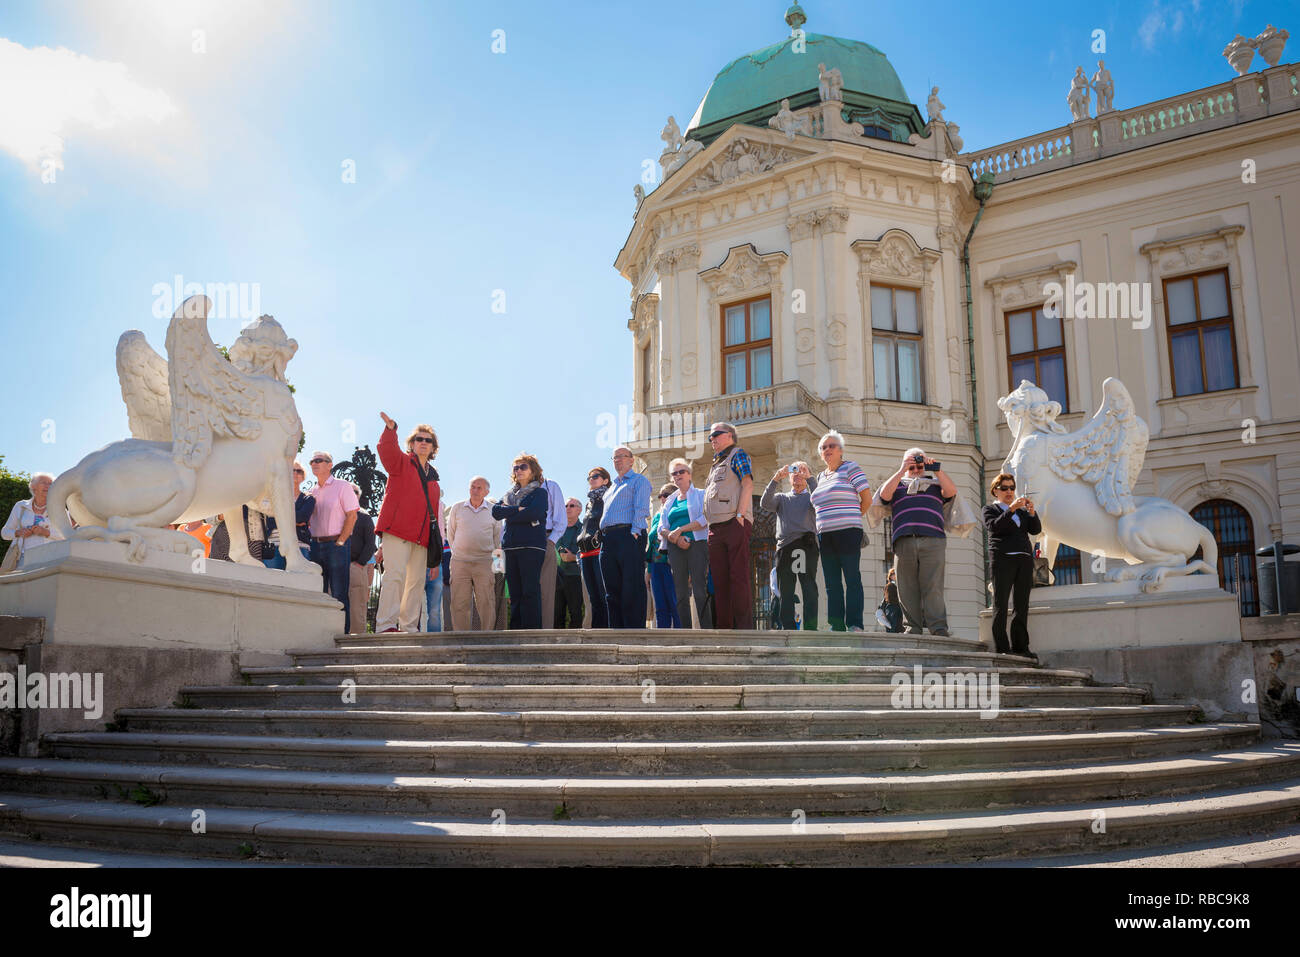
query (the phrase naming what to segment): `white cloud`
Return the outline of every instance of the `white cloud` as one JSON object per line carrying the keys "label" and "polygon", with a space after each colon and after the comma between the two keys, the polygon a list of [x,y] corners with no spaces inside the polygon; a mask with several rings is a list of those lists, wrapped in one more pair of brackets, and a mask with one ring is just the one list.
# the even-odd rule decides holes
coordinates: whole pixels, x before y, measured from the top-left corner
{"label": "white cloud", "polygon": [[147,88],[131,78],[124,64],[89,58],[62,47],[55,49],[41,47],[30,49],[0,37],[0,89],[22,92],[0,97],[0,149],[15,156],[35,172],[64,168],[65,137],[80,127],[103,132],[147,124],[158,125],[179,110],[165,91]]}
{"label": "white cloud", "polygon": [[[1138,28],[1139,37],[1144,48],[1148,50],[1153,50],[1161,34],[1166,31],[1176,35],[1182,31],[1186,20],[1184,9],[1164,6],[1157,0]],[[1192,7],[1194,13],[1199,10],[1199,0],[1193,0]],[[1168,18],[1172,12],[1172,23]]]}

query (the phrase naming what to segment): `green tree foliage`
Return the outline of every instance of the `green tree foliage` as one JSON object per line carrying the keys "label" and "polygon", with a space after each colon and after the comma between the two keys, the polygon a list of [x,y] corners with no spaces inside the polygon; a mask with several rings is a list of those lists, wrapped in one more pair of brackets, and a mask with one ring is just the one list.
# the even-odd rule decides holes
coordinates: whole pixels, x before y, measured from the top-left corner
{"label": "green tree foliage", "polygon": [[[9,470],[4,464],[4,456],[0,454],[0,523],[6,521],[16,502],[30,498],[31,494],[28,484],[30,477],[27,473],[16,473]],[[0,559],[2,559],[8,547],[13,543],[0,539]]]}

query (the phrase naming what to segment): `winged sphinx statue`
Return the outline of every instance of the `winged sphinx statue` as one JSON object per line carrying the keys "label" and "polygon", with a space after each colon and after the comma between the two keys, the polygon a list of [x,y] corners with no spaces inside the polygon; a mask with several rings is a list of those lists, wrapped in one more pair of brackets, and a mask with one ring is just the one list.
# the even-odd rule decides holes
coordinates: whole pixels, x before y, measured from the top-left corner
{"label": "winged sphinx statue", "polygon": [[[291,470],[303,428],[285,378],[285,367],[298,348],[274,318],[265,315],[244,327],[226,359],[210,338],[206,323],[212,301],[197,295],[183,302],[170,321],[165,342],[167,361],[156,353],[139,330],[123,333],[117,345],[117,369],[132,436],[85,456],[76,466],[57,477],[49,492],[51,522],[69,539],[97,539],[127,542],[129,560],[143,561],[149,548],[188,553],[195,539],[165,526],[221,514],[238,514],[244,505],[266,512],[268,502],[281,530],[295,528]],[[231,560],[261,566],[250,554],[242,520],[226,522],[231,535]],[[284,550],[288,572],[319,572],[319,567],[303,558],[297,547]],[[64,505],[78,525],[73,529],[64,512]]]}
{"label": "winged sphinx statue", "polygon": [[[1217,545],[1210,530],[1194,520],[1186,511],[1164,498],[1134,495],[1133,491],[1144,462],[1150,432],[1123,383],[1112,377],[1103,381],[1103,402],[1093,418],[1072,434],[1056,421],[1062,407],[1027,379],[997,403],[1014,438],[1012,448],[1002,467],[1016,476],[1018,493],[1033,498],[1043,527],[1043,552],[1052,566],[1059,543],[1111,559],[1122,559],[1128,564],[1105,572],[1106,581],[1140,580],[1143,592],[1159,590],[1166,576],[1199,573],[1217,575]],[[1190,560],[1200,546],[1204,560]]]}

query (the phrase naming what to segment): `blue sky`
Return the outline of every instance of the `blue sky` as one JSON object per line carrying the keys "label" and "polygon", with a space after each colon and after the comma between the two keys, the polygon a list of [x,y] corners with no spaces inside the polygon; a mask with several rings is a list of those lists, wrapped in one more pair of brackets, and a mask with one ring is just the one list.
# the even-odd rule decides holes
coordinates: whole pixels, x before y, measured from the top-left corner
{"label": "blue sky", "polygon": [[[20,106],[0,104],[0,308],[8,396],[0,447],[9,468],[60,472],[92,450],[129,434],[112,358],[120,332],[139,327],[161,353],[167,320],[153,316],[155,283],[258,283],[261,311],[274,315],[301,346],[289,369],[311,448],[348,456],[347,421],[373,449],[385,410],[403,428],[427,420],[439,431],[442,486],[454,501],[479,472],[501,493],[513,454],[530,450],[568,494],[582,495],[586,470],[611,456],[597,444],[597,416],[632,403],[633,361],[627,284],[611,267],[632,223],[632,190],[670,112],[684,128],[714,76],[730,59],[786,37],[783,2],[399,2],[8,1],[0,9],[0,65],[26,87]],[[934,83],[971,150],[1068,123],[1066,95],[1075,65],[1094,70],[1092,30],[1103,29],[1120,109],[1228,80],[1233,74],[1220,52],[1235,32],[1254,37],[1267,24],[1300,31],[1300,3],[1118,2],[1050,6],[1032,2],[903,4],[809,0],[806,30],[868,41],[886,53],[920,112]],[[212,320],[215,341],[232,342],[240,320]],[[492,312],[493,290],[505,291],[505,314]],[[356,183],[342,182],[344,161],[355,161]],[[505,53],[492,53],[494,30],[504,30]],[[55,182],[42,182],[42,162],[54,162]]]}

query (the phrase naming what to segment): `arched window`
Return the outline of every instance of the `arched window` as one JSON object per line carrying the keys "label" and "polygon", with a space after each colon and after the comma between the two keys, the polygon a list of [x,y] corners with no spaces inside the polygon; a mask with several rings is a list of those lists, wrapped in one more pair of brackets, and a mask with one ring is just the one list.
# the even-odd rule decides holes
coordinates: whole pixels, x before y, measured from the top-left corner
{"label": "arched window", "polygon": [[1235,503],[1221,498],[1201,503],[1191,513],[1194,519],[1211,530],[1218,545],[1218,568],[1221,587],[1238,595],[1242,616],[1259,616],[1259,607],[1254,548],[1253,524],[1247,511]]}

